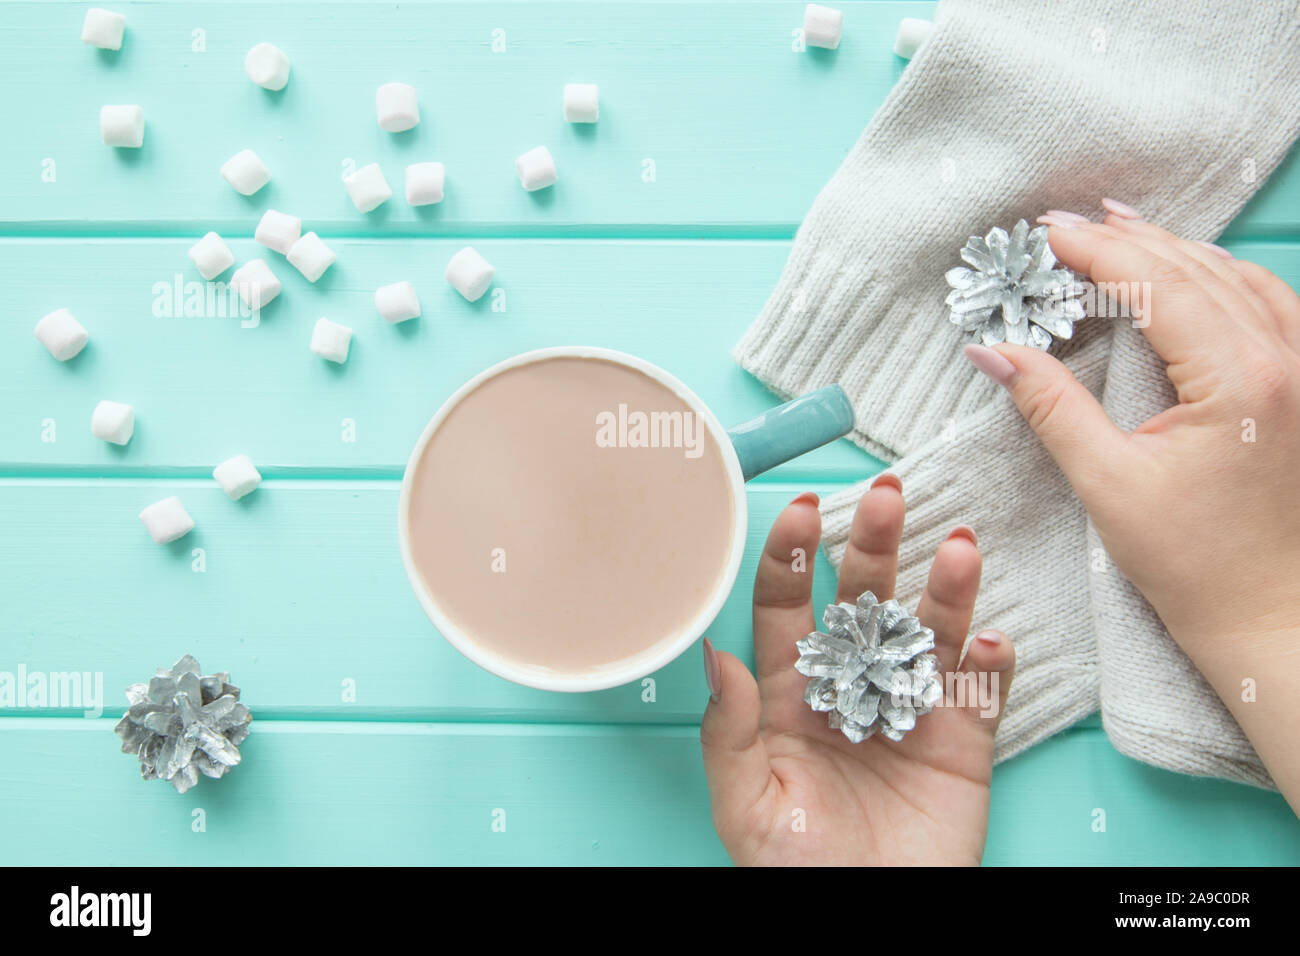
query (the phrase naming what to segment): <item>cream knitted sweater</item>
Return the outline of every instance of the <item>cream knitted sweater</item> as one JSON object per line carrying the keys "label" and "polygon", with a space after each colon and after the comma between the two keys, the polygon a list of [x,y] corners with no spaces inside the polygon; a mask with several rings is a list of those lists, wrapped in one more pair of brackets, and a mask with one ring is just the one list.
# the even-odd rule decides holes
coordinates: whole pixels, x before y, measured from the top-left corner
{"label": "cream knitted sweater", "polygon": [[[1120,751],[1162,767],[1270,786],[1271,780],[1232,717],[1167,634],[1154,612],[1108,559],[1065,479],[1006,397],[962,359],[960,332],[946,320],[944,275],[968,236],[1058,207],[1101,218],[1100,197],[1109,194],[1139,207],[1146,217],[1190,239],[1214,239],[1282,159],[1300,129],[1300,2],[1204,0],[940,0],[933,33],[809,211],[776,289],[735,352],[738,362],[785,397],[838,381],[855,401],[857,443],[892,464],[907,489],[909,512],[897,597],[915,607],[934,550],[953,525],[967,522],[978,530],[986,566],[974,627],[1003,629],[1017,644],[1018,670],[997,743],[1002,760],[1101,707],[1106,730]],[[1072,341],[1053,347],[1123,428],[1133,426],[1175,401],[1163,367],[1136,330],[1115,320],[1084,319]],[[860,485],[823,502],[826,552],[839,565]]]}

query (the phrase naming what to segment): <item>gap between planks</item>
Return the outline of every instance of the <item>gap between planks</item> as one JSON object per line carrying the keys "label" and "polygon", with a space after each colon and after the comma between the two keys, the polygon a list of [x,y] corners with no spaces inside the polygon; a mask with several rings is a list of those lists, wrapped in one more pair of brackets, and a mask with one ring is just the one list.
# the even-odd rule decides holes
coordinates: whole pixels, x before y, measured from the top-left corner
{"label": "gap between planks", "polygon": [[[99,470],[94,466],[70,466],[59,468],[0,465],[0,487],[45,482],[54,484],[81,485],[108,481],[198,484],[206,486],[212,483],[212,467],[207,465]],[[263,482],[280,483],[285,487],[293,487],[294,482],[317,484],[324,482],[364,482],[366,487],[389,483],[400,487],[405,467],[379,468],[299,469],[292,466],[259,466]],[[882,465],[875,470],[863,469],[853,473],[829,472],[815,470],[787,469],[772,475],[759,475],[749,481],[747,485],[768,488],[788,485],[792,488],[809,484],[824,486],[856,484],[889,467]]]}
{"label": "gap between planks", "polygon": [[[393,240],[430,239],[444,241],[489,239],[496,240],[587,241],[597,240],[635,242],[675,241],[792,241],[800,223],[794,222],[667,224],[646,223],[606,224],[565,223],[486,223],[478,225],[457,221],[452,227],[441,229],[418,223],[405,223],[369,228],[328,228],[327,238],[339,240]],[[248,219],[158,225],[117,222],[83,223],[73,227],[63,223],[15,222],[0,223],[0,240],[51,241],[103,240],[126,241],[193,239],[209,231],[218,231],[224,239],[254,239]]]}
{"label": "gap between planks", "polygon": [[[459,720],[416,718],[409,719],[321,716],[317,718],[261,716],[255,711],[252,725],[255,733],[289,734],[320,733],[363,735],[469,736],[514,735],[553,736],[652,736],[693,737],[699,734],[699,720],[667,722],[588,722],[478,718],[473,720]],[[0,715],[0,732],[25,730],[112,733],[111,727],[121,718],[121,713],[92,718],[53,713],[39,716],[15,716],[11,711]],[[1103,733],[1100,718],[1093,714],[1052,736],[1089,732]]]}
{"label": "gap between planks", "polygon": [[[330,229],[327,237],[342,241],[366,240],[385,241],[430,240],[445,242],[480,240],[510,241],[654,243],[659,242],[752,242],[789,243],[794,240],[800,222],[763,222],[740,224],[693,224],[647,223],[608,224],[486,223],[479,226],[458,221],[453,228],[439,229],[414,222],[371,228]],[[0,222],[0,242],[45,242],[109,240],[114,242],[188,240],[215,230],[228,240],[254,240],[248,221],[208,220],[201,222],[160,225],[118,222],[80,223],[75,228],[64,223],[24,222]],[[1283,245],[1300,243],[1300,230],[1291,225],[1281,224],[1264,231],[1237,234],[1230,228],[1218,238],[1221,243]]]}

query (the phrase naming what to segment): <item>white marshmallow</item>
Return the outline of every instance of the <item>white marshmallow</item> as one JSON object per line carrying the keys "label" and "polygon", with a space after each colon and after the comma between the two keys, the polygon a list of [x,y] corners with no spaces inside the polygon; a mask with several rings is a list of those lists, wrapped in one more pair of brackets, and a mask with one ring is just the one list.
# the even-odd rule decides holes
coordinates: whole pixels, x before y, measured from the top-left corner
{"label": "white marshmallow", "polygon": [[246,149],[234,155],[223,164],[220,170],[221,175],[238,192],[246,196],[252,195],[265,186],[271,179],[269,170],[257,155],[252,150]]}
{"label": "white marshmallow", "polygon": [[212,280],[234,264],[235,257],[227,245],[216,232],[209,231],[189,250],[189,255],[204,280]]}
{"label": "white marshmallow", "polygon": [[563,97],[563,112],[565,121],[572,123],[597,123],[599,114],[598,99],[598,88],[596,84],[573,83],[565,85]]}
{"label": "white marshmallow", "polygon": [[245,264],[231,276],[230,284],[237,292],[246,305],[251,309],[257,310],[265,306],[277,297],[283,287],[280,280],[274,275],[265,261],[261,259],[255,259]]}
{"label": "white marshmallow", "polygon": [[310,349],[314,354],[332,362],[341,364],[347,361],[353,330],[349,327],[334,322],[322,316],[314,326],[310,344]]}
{"label": "white marshmallow", "polygon": [[843,11],[815,4],[808,4],[805,9],[804,16],[803,32],[806,45],[830,49],[837,49],[841,39],[843,20]]}
{"label": "white marshmallow", "polygon": [[373,163],[355,171],[344,178],[344,183],[355,206],[361,213],[368,213],[391,198],[392,192],[378,164]]}
{"label": "white marshmallow", "polygon": [[145,121],[143,108],[137,105],[104,105],[100,112],[101,137],[104,145],[121,148],[140,148],[143,144]]}
{"label": "white marshmallow", "polygon": [[894,47],[895,54],[909,60],[914,57],[919,48],[932,32],[935,25],[930,21],[916,18],[904,18],[900,21],[899,28]]}
{"label": "white marshmallow", "polygon": [[255,45],[247,52],[245,60],[245,70],[251,81],[257,85],[272,91],[282,90],[288,83],[291,67],[289,57],[281,50],[272,44],[264,42]]}
{"label": "white marshmallow", "polygon": [[465,247],[459,251],[449,260],[445,272],[445,279],[470,302],[477,301],[488,289],[493,281],[495,270],[473,247]]}
{"label": "white marshmallow", "polygon": [[107,50],[120,50],[123,40],[126,19],[125,15],[99,8],[90,8],[86,13],[83,23],[81,38],[83,42]]}
{"label": "white marshmallow", "polygon": [[132,439],[134,427],[134,411],[132,405],[106,400],[98,402],[92,414],[92,434],[97,438],[119,445],[125,445]]}
{"label": "white marshmallow", "polygon": [[379,126],[384,130],[390,132],[401,132],[411,129],[419,123],[419,111],[417,94],[414,88],[406,84],[394,82],[385,84],[379,87],[376,94],[376,102]]}
{"label": "white marshmallow", "polygon": [[407,202],[412,206],[420,206],[442,202],[444,196],[445,174],[444,164],[438,162],[423,162],[406,166],[405,174],[405,191]]}
{"label": "white marshmallow", "polygon": [[300,237],[287,252],[288,262],[296,268],[310,282],[315,283],[336,260],[336,254],[327,247],[315,232],[308,232]]}
{"label": "white marshmallow", "polygon": [[380,287],[375,294],[375,305],[380,314],[390,323],[394,324],[418,317],[421,313],[420,305],[413,286],[408,280]]}
{"label": "white marshmallow", "polygon": [[273,250],[285,255],[301,235],[301,219],[275,210],[267,210],[262,216],[255,230],[255,240]]}
{"label": "white marshmallow", "polygon": [[553,158],[545,146],[539,146],[519,156],[515,162],[517,171],[523,188],[528,191],[534,191],[554,185],[558,178]]}
{"label": "white marshmallow", "polygon": [[224,461],[213,469],[213,477],[230,499],[237,500],[252,492],[259,484],[262,477],[247,455],[240,454]]}
{"label": "white marshmallow", "polygon": [[179,497],[172,496],[156,502],[143,509],[139,514],[139,518],[144,524],[155,544],[165,544],[175,541],[189,533],[195,527],[195,523],[183,507]]}
{"label": "white marshmallow", "polygon": [[54,358],[60,361],[67,361],[79,354],[88,342],[88,332],[76,319],[68,308],[61,308],[42,317],[35,326],[34,335],[49,351]]}

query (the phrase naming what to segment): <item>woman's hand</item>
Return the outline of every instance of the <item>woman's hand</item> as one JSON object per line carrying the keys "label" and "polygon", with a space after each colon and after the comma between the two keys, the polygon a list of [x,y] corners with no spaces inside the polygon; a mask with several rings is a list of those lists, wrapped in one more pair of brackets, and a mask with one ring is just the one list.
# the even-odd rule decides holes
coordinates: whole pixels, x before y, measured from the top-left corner
{"label": "woman's hand", "polygon": [[[1294,809],[1300,806],[1300,752],[1292,742],[1300,717],[1300,389],[1300,299],[1286,284],[1261,266],[1234,259],[1220,247],[1183,240],[1136,218],[1134,210],[1107,200],[1112,213],[1101,225],[1067,213],[1048,214],[1050,246],[1060,261],[1096,282],[1135,289],[1142,332],[1166,366],[1180,402],[1128,433],[1115,426],[1092,395],[1054,357],[1017,345],[968,346],[967,355],[982,370],[1005,388],[1070,481],[1116,565],[1137,586],[1240,723]],[[1259,688],[1254,702],[1242,701],[1242,682],[1249,677]]]}
{"label": "woman's hand", "polygon": [[[982,700],[943,701],[898,744],[876,735],[856,745],[828,727],[825,713],[814,713],[802,699],[807,679],[795,671],[796,641],[817,628],[812,603],[812,562],[796,571],[795,554],[814,555],[822,529],[815,495],[797,497],[777,518],[768,537],[755,578],[753,621],[757,682],[740,660],[705,643],[705,670],[712,696],[700,729],[714,824],[735,863],[788,865],[979,864],[987,828],[994,735],[1012,677],[1015,653],[1009,639],[993,631],[978,636],[959,665],[979,585],[981,561],[972,531],[959,527],[939,548],[916,616],[936,633],[936,653],[943,674],[958,670],[975,676],[962,686],[983,688]],[[895,476],[883,475],[857,508],[840,575],[837,601],[853,601],[868,589],[882,600],[893,597],[904,512],[901,488]]]}

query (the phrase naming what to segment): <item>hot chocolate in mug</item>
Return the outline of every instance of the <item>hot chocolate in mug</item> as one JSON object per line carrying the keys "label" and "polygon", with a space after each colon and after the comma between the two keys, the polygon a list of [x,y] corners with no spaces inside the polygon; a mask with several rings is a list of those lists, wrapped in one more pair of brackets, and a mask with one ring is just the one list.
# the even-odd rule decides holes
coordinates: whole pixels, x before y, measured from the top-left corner
{"label": "hot chocolate in mug", "polygon": [[414,447],[404,473],[399,506],[399,541],[408,578],[423,609],[441,634],[466,657],[493,673],[523,685],[555,691],[593,691],[636,681],[666,665],[700,638],[724,605],[743,558],[747,520],[745,480],[846,434],[853,426],[852,408],[843,390],[834,385],[793,400],[728,431],[696,395],[671,374],[630,354],[594,347],[559,347],[531,351],[500,362],[466,382],[438,409]]}

